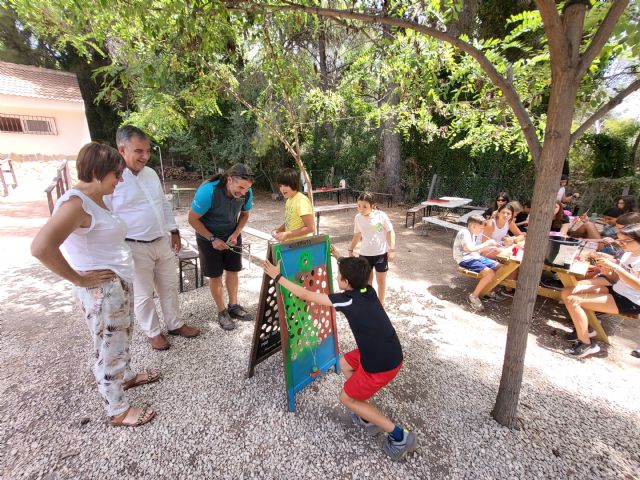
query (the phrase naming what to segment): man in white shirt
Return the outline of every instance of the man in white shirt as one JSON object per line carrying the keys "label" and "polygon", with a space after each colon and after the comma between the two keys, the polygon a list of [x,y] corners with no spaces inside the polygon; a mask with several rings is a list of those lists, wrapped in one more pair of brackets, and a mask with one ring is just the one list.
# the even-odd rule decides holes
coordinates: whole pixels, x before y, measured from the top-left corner
{"label": "man in white shirt", "polygon": [[180,249],[181,244],[179,231],[169,203],[166,199],[158,176],[154,170],[145,166],[150,157],[151,149],[149,137],[141,130],[131,125],[127,125],[118,129],[116,136],[118,150],[123,157],[127,166],[123,173],[123,181],[117,185],[116,189],[111,197],[105,197],[105,201],[112,211],[127,224],[127,242],[133,254],[135,271],[134,290],[135,315],[144,333],[148,336],[151,347],[157,350],[167,350],[170,345],[161,328],[153,297],[154,288],[159,299],[165,323],[169,334],[192,338],[200,333],[198,329],[189,326],[179,319],[176,266],[176,254]]}

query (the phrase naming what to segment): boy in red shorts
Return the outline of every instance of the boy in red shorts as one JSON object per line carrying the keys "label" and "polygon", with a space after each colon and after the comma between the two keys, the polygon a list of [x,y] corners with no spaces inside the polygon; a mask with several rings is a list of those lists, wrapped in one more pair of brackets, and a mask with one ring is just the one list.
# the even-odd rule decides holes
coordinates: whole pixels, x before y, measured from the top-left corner
{"label": "boy in red shorts", "polygon": [[[391,382],[401,368],[403,357],[401,346],[395,331],[373,288],[367,284],[371,268],[366,260],[358,257],[338,257],[338,286],[344,292],[328,294],[309,291],[283,277],[280,271],[280,265],[275,266],[268,261],[264,262],[264,270],[271,278],[304,301],[334,307],[345,315],[352,331],[358,348],[345,354],[340,360],[340,366],[347,379],[339,397],[340,401],[350,412],[350,416],[355,423],[364,427],[373,436],[382,430],[388,434],[383,446],[383,451],[394,460],[399,460],[406,454],[417,449],[416,438],[414,434],[395,424],[367,401],[379,390]],[[332,246],[332,251],[337,257],[337,252]]]}

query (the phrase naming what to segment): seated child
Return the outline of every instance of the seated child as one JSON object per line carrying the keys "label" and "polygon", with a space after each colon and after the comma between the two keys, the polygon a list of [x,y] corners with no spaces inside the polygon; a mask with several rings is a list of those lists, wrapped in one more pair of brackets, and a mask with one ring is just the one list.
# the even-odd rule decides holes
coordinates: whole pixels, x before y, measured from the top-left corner
{"label": "seated child", "polygon": [[312,205],[308,197],[300,191],[300,177],[297,171],[293,169],[285,169],[278,175],[277,180],[280,192],[286,200],[285,207],[285,219],[284,223],[271,232],[273,237],[280,242],[293,240],[313,235],[315,232],[315,223]]}
{"label": "seated child", "polygon": [[636,315],[640,313],[640,224],[631,224],[619,230],[617,242],[626,253],[618,260],[598,252],[593,254],[599,268],[604,276],[579,281],[574,287],[565,288],[561,294],[562,298],[576,330],[577,340],[565,351],[568,355],[578,358],[584,358],[600,351],[598,344],[591,340],[588,330],[588,319],[585,310],[614,314],[623,313]]}
{"label": "seated child", "polygon": [[479,252],[484,249],[490,247],[495,247],[498,243],[493,239],[489,239],[481,243],[482,234],[486,221],[481,215],[472,215],[468,219],[466,228],[458,232],[454,241],[453,250],[453,258],[459,266],[466,269],[480,274],[480,279],[475,289],[468,297],[468,301],[472,308],[477,311],[483,311],[484,307],[479,297],[481,291],[495,278],[495,271],[501,266],[498,262],[483,256]]}
{"label": "seated child", "polygon": [[529,217],[531,209],[531,201],[527,200],[521,202],[522,210],[516,216],[515,221],[516,225],[522,232],[526,232],[528,225],[529,221]]}
{"label": "seated child", "polygon": [[[351,413],[351,418],[356,424],[365,428],[371,436],[382,430],[388,434],[383,445],[383,451],[394,460],[399,460],[406,454],[417,449],[417,442],[414,434],[395,424],[368,401],[375,393],[392,381],[402,367],[403,355],[399,340],[393,327],[373,288],[367,284],[371,269],[370,264],[362,257],[344,257],[338,259],[338,283],[341,293],[326,294],[307,290],[303,287],[284,278],[280,272],[280,264],[274,266],[268,261],[264,262],[264,271],[278,283],[302,300],[320,305],[331,306],[345,315],[352,331],[358,348],[340,357],[340,367],[347,379],[339,396],[339,400]],[[337,250],[332,246],[332,253],[338,257]]]}

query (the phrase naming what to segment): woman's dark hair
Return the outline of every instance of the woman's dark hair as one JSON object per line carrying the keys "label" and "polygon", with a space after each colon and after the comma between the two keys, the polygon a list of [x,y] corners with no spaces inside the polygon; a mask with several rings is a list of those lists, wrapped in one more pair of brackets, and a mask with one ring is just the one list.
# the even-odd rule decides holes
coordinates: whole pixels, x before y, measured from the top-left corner
{"label": "woman's dark hair", "polygon": [[369,203],[373,208],[377,205],[375,201],[372,193],[368,192],[365,191],[360,193],[357,199],[357,201],[363,201]]}
{"label": "woman's dark hair", "polygon": [[339,272],[342,278],[347,281],[353,289],[359,289],[367,287],[369,277],[371,272],[371,267],[368,262],[368,261],[361,257],[342,257],[338,263]]}
{"label": "woman's dark hair", "polygon": [[559,201],[556,201],[556,205],[560,206],[558,212],[554,215],[551,226],[552,226],[552,230],[559,231],[562,227],[563,223],[564,212],[564,208],[563,204]]}
{"label": "woman's dark hair", "polygon": [[622,208],[623,213],[633,212],[637,211],[636,198],[631,195],[623,195],[615,198],[616,208],[618,203],[621,199],[624,203],[624,208]]}
{"label": "woman's dark hair", "polygon": [[610,207],[603,212],[603,216],[607,216],[609,217],[616,218],[616,219],[621,215],[623,214],[623,211],[617,207]]}
{"label": "woman's dark hair", "polygon": [[625,235],[634,240],[640,243],[640,223],[628,225],[620,229],[618,233]]}
{"label": "woman's dark hair", "polygon": [[494,201],[493,208],[494,211],[499,209],[497,202],[498,199],[505,199],[507,203],[511,201],[510,196],[507,192],[500,192],[496,197]]}
{"label": "woman's dark hair", "polygon": [[569,178],[567,174],[562,174],[561,177],[561,181],[567,181],[567,185],[568,183]]}
{"label": "woman's dark hair", "polygon": [[121,172],[125,167],[125,163],[123,158],[117,150],[110,146],[96,142],[90,142],[82,147],[77,155],[76,166],[79,180],[89,183],[96,179],[101,181],[111,172]]}
{"label": "woman's dark hair", "polygon": [[616,220],[616,224],[625,226],[633,224],[640,223],[640,213],[636,212],[629,212],[619,216]]}
{"label": "woman's dark hair", "polygon": [[297,192],[300,191],[300,175],[296,170],[292,169],[286,169],[279,173],[276,181],[278,185],[283,185],[288,187]]}
{"label": "woman's dark hair", "polygon": [[216,174],[209,178],[208,182],[219,181],[218,185],[220,188],[225,187],[230,177],[244,179],[252,182],[256,179],[251,169],[247,165],[238,163],[234,165],[222,173]]}

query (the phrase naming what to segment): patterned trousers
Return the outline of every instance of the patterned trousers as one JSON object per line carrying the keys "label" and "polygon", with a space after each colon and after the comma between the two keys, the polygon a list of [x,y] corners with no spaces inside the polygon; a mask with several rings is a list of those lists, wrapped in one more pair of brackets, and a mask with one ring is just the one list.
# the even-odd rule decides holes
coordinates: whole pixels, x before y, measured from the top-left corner
{"label": "patterned trousers", "polygon": [[103,400],[108,417],[121,414],[130,407],[122,387],[123,383],[135,377],[130,367],[130,358],[129,347],[132,334],[133,316],[132,285],[116,277],[96,287],[89,288],[75,287],[75,293],[83,313],[93,340],[95,356],[95,365],[94,372],[99,392]]}

